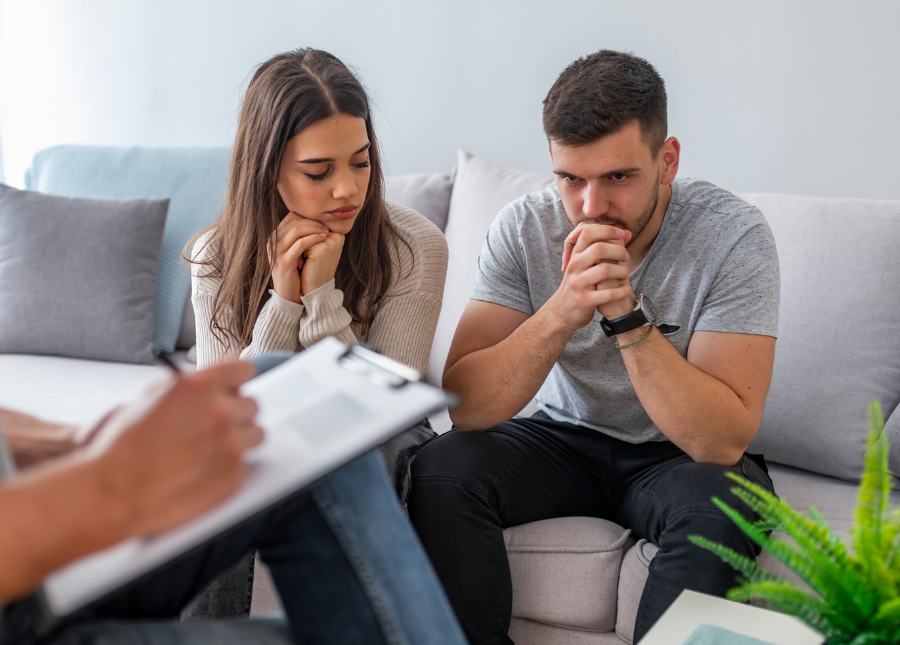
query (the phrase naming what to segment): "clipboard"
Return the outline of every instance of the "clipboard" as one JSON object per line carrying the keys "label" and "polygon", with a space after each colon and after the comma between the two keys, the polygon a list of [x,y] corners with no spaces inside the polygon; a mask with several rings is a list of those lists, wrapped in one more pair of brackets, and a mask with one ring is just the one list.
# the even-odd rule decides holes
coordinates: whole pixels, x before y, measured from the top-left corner
{"label": "clipboard", "polygon": [[240,489],[228,500],[181,526],[155,536],[134,538],[76,561],[55,572],[44,581],[41,595],[50,619],[66,616],[137,580],[293,494],[448,404],[448,398],[442,390],[420,382],[416,371],[360,345],[349,347],[330,337],[243,385],[242,393],[255,399],[259,407],[258,423],[267,435],[263,443],[248,454],[248,477]]}

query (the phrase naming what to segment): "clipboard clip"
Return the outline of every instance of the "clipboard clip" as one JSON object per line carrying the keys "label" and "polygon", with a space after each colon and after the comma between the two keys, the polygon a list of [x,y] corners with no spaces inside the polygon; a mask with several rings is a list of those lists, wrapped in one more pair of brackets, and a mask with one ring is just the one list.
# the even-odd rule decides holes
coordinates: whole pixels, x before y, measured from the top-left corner
{"label": "clipboard clip", "polygon": [[394,389],[401,388],[409,383],[421,380],[421,375],[418,371],[380,354],[365,345],[360,343],[349,347],[338,359],[339,364],[350,371],[363,375],[378,385]]}

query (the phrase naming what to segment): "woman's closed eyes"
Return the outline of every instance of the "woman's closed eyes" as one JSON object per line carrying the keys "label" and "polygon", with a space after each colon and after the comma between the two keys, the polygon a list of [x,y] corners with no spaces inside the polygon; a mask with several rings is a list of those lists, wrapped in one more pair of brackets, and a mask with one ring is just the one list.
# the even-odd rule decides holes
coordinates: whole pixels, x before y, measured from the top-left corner
{"label": "woman's closed eyes", "polygon": [[[333,167],[329,167],[325,172],[318,174],[303,173],[309,178],[314,181],[319,181],[323,180],[328,177],[331,173]],[[361,169],[369,168],[370,164],[368,157],[365,161],[358,163],[354,163],[350,165],[356,168]]]}

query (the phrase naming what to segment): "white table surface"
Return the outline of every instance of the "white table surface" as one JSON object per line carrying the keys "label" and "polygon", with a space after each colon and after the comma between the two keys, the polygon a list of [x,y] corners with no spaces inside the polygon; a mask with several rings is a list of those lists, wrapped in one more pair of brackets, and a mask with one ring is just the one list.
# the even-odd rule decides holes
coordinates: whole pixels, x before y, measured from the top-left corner
{"label": "white table surface", "polygon": [[824,638],[799,620],[791,616],[691,591],[685,589],[638,645],[680,645],[700,624],[710,624],[777,645],[822,645]]}

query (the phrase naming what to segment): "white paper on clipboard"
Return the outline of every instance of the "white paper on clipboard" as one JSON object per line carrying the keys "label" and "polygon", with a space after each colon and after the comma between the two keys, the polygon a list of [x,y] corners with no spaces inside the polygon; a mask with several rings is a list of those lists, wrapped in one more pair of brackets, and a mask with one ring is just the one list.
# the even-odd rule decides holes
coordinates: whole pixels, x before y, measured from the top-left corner
{"label": "white paper on clipboard", "polygon": [[42,590],[48,608],[53,615],[66,616],[181,555],[311,483],[446,405],[446,395],[439,389],[410,379],[419,375],[413,370],[365,349],[350,348],[330,337],[247,383],[242,390],[259,404],[258,422],[267,435],[263,443],[248,456],[249,466],[247,480],[236,494],[212,510],[175,529],[153,537],[132,539],[77,561],[48,576]]}

